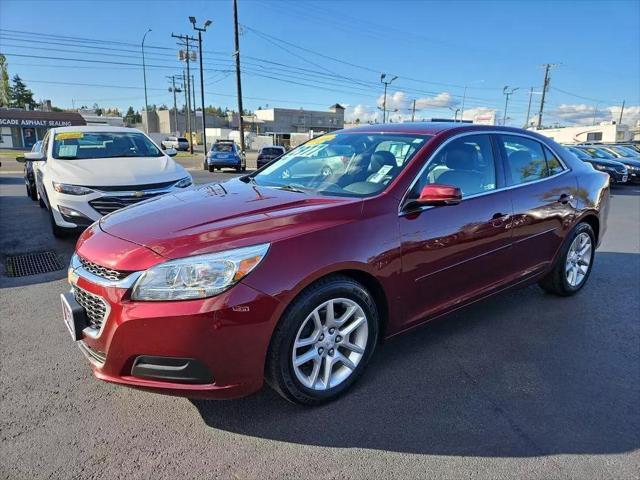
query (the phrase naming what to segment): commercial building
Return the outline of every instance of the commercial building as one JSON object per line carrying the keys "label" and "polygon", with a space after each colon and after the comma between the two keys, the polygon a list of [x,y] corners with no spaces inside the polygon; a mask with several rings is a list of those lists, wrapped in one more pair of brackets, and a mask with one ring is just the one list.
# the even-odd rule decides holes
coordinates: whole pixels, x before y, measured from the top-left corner
{"label": "commercial building", "polygon": [[553,128],[544,128],[535,131],[554,140],[559,143],[566,144],[575,144],[587,142],[594,142],[611,143],[632,141],[634,136],[634,130],[627,125],[611,121],[603,122],[598,125],[588,126],[577,126]]}
{"label": "commercial building", "polygon": [[[188,131],[186,114],[179,112],[174,113],[173,109],[169,110],[159,110],[146,112],[142,111],[142,128],[151,133],[158,133],[166,135],[171,135],[186,136],[186,132]],[[207,128],[223,128],[228,126],[227,119],[208,114],[206,117]],[[202,132],[203,121],[201,111],[195,111],[195,119],[191,118],[194,132]]]}
{"label": "commercial building", "polygon": [[80,114],[73,112],[34,111],[19,109],[12,109],[0,108],[0,149],[31,149],[35,143],[43,138],[49,128],[67,126],[79,126],[87,124],[85,120]]}

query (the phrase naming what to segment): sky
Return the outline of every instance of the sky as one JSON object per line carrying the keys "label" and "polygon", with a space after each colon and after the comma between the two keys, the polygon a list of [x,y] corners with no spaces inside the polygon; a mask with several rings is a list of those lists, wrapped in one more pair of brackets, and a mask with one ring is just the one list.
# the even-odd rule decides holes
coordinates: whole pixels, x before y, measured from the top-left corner
{"label": "sky", "polygon": [[[543,64],[554,64],[545,105],[544,125],[576,125],[618,119],[621,103],[625,100],[624,123],[640,121],[640,0],[612,1],[512,1],[238,0],[244,109],[277,107],[325,110],[335,102],[344,105],[348,120],[380,121],[383,95],[382,72],[388,81],[397,75],[387,90],[387,107],[394,122],[411,118],[414,99],[416,106],[415,118],[452,118],[457,110],[464,110],[464,118],[493,111],[501,122],[504,115],[504,86],[517,90],[510,96],[506,124],[522,127],[526,122],[530,92],[533,88],[530,120],[538,113],[544,75]],[[183,74],[184,62],[178,61],[176,40],[170,34],[195,34],[187,17],[195,16],[200,26],[207,18],[213,22],[203,35],[205,104],[237,110],[234,58],[232,0],[186,1],[135,0],[121,1],[64,1],[0,0],[0,50],[7,58],[10,75],[21,75],[38,100],[49,99],[60,108],[98,105],[103,108],[117,108],[123,113],[131,104],[137,111],[144,107],[143,76],[140,45],[146,30],[145,52],[149,104],[172,106],[173,100],[167,76]],[[199,71],[194,69],[199,106]]]}

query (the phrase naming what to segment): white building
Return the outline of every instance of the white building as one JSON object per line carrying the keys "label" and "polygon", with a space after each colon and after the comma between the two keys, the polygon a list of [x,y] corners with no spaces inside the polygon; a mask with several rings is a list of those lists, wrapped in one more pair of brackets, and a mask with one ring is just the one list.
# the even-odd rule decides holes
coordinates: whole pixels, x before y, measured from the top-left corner
{"label": "white building", "polygon": [[603,122],[598,125],[588,126],[577,126],[553,128],[545,128],[534,131],[550,138],[559,143],[566,144],[575,144],[587,142],[599,142],[606,143],[627,142],[633,140],[633,132],[629,126],[611,121]]}

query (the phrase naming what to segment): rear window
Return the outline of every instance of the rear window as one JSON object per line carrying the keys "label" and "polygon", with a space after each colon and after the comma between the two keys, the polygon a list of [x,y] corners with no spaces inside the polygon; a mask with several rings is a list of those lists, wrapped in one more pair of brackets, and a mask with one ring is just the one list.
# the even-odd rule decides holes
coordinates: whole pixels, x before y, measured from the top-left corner
{"label": "rear window", "polygon": [[180,142],[187,142],[187,139],[183,137],[179,137],[177,140]]}
{"label": "rear window", "polygon": [[233,150],[233,144],[223,143],[217,143],[212,146],[212,151],[221,152],[232,152]]}
{"label": "rear window", "polygon": [[262,149],[262,153],[264,154],[271,155],[280,155],[284,153],[283,149],[275,147],[267,147]]}

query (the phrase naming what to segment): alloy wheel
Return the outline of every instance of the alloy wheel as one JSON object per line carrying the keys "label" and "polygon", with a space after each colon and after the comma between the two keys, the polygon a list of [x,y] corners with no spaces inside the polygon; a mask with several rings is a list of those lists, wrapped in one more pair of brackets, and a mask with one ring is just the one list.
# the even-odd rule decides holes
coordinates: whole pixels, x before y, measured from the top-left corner
{"label": "alloy wheel", "polygon": [[574,238],[568,251],[565,266],[565,274],[567,282],[571,287],[575,288],[581,285],[585,278],[589,270],[591,264],[592,248],[592,242],[591,238],[586,232],[582,232]]}
{"label": "alloy wheel", "polygon": [[362,307],[354,301],[346,298],[336,298],[327,301],[315,308],[304,320],[295,337],[291,358],[293,369],[297,378],[304,386],[313,390],[325,390],[335,387],[350,377],[364,356],[369,332],[368,319]]}

